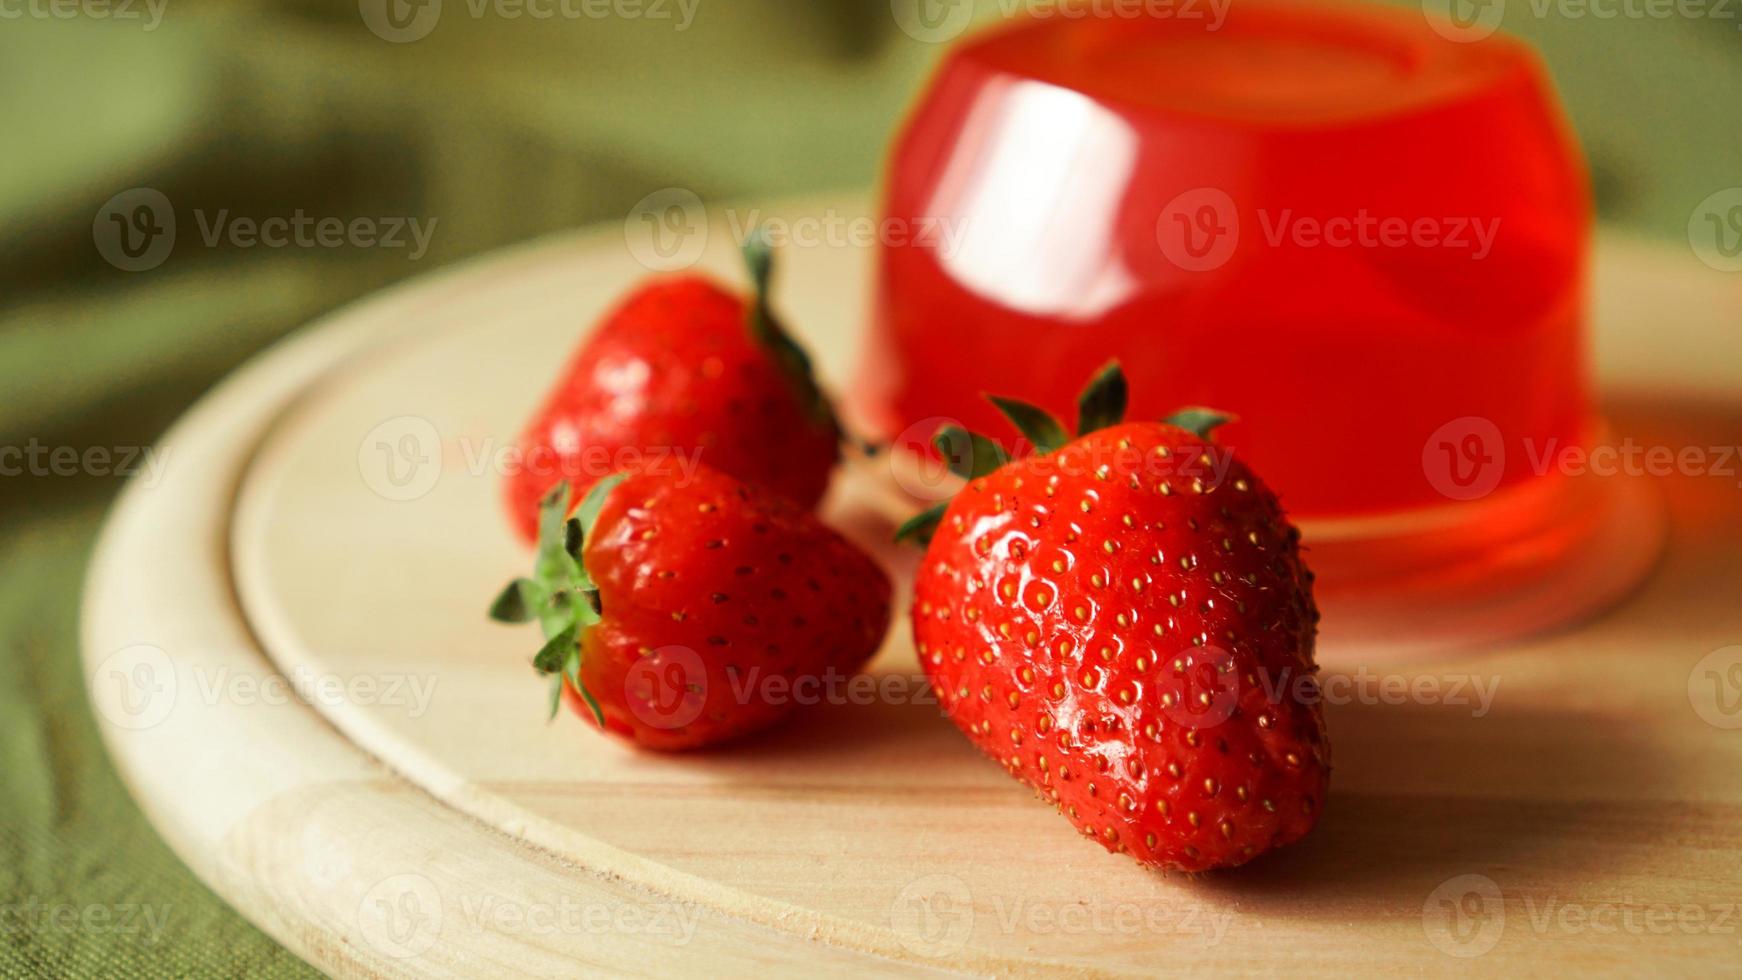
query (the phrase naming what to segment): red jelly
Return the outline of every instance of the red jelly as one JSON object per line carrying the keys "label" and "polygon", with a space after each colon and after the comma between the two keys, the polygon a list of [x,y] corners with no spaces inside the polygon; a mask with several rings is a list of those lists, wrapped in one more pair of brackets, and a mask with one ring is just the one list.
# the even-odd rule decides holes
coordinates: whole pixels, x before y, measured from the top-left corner
{"label": "red jelly", "polygon": [[[1133,417],[1160,417],[1181,404],[1210,405],[1241,417],[1220,432],[1302,517],[1352,517],[1418,509],[1459,499],[1469,473],[1485,476],[1482,494],[1526,482],[1544,446],[1582,443],[1590,415],[1581,333],[1590,206],[1583,167],[1536,60],[1525,46],[1499,36],[1463,43],[1441,34],[1418,12],[1376,8],[1240,2],[1215,30],[1203,19],[1058,16],[1006,26],[953,51],[897,141],[887,184],[887,217],[937,231],[882,250],[869,355],[856,391],[858,409],[886,437],[940,415],[1007,437],[982,392],[1019,396],[1067,416],[1084,378],[1116,356],[1133,379]],[[1436,467],[1431,442],[1447,431],[1445,467]]]}

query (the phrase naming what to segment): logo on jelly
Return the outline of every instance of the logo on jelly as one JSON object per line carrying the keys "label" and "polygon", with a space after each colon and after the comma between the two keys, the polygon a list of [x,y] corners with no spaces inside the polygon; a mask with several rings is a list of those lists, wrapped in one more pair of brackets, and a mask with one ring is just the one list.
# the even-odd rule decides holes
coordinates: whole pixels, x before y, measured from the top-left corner
{"label": "logo on jelly", "polygon": [[1498,486],[1505,469],[1505,445],[1499,429],[1491,420],[1473,415],[1449,421],[1439,428],[1427,439],[1422,451],[1423,472],[1434,489],[1447,498],[1460,501],[1474,500],[1487,496]]}
{"label": "logo on jelly", "polygon": [[944,43],[954,40],[966,30],[973,18],[973,0],[890,0],[892,13],[901,30],[916,40],[927,43]]}
{"label": "logo on jelly", "polygon": [[934,874],[911,880],[897,895],[890,908],[890,922],[902,945],[911,952],[927,958],[941,958],[960,952],[967,943],[974,925],[974,911],[971,891],[961,878],[947,874]]}
{"label": "logo on jelly", "polygon": [[1175,266],[1188,272],[1202,272],[1220,268],[1232,257],[1240,238],[1239,214],[1230,195],[1217,188],[1204,187],[1187,191],[1175,197],[1164,208],[1157,221],[1156,236],[1163,255]]}
{"label": "logo on jelly", "polygon": [[1487,38],[1498,30],[1505,13],[1505,0],[1422,0],[1422,7],[1428,23],[1440,35],[1450,40],[1460,42],[1473,42]]}
{"label": "logo on jelly", "polygon": [[625,701],[632,714],[646,725],[661,730],[672,730],[684,727],[697,719],[705,706],[708,686],[706,669],[699,655],[689,648],[675,645],[658,648],[637,659],[626,673],[624,684]]}
{"label": "logo on jelly", "polygon": [[1498,884],[1492,879],[1480,874],[1465,874],[1448,879],[1435,888],[1424,902],[1422,911],[1424,932],[1431,943],[1445,955],[1460,958],[1472,958],[1487,953],[1499,942],[1505,927],[1504,899]]}
{"label": "logo on jelly", "polygon": [[700,197],[694,192],[685,188],[671,187],[656,191],[646,196],[631,209],[624,224],[625,242],[632,256],[644,267],[657,272],[671,272],[691,268],[701,259],[708,241],[709,231],[706,210]]}
{"label": "logo on jelly", "polygon": [[168,258],[176,240],[176,225],[174,209],[166,196],[155,188],[141,187],[121,192],[108,200],[98,211],[93,223],[93,236],[98,253],[110,264],[120,270],[130,272],[148,271],[159,266]]}
{"label": "logo on jelly", "polygon": [[1704,264],[1718,271],[1729,272],[1742,271],[1742,187],[1724,189],[1709,196],[1692,212],[1688,227],[1688,239],[1696,255]]}
{"label": "logo on jelly", "polygon": [[1742,729],[1742,645],[1733,645],[1713,651],[1698,662],[1690,673],[1688,681],[1688,695],[1691,706],[1701,719],[1716,728],[1727,730]]}

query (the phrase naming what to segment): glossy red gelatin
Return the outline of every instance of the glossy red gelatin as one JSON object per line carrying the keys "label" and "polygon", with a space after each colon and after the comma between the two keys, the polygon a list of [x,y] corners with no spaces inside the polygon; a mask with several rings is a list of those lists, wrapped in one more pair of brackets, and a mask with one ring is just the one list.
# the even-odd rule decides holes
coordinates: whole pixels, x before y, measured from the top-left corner
{"label": "glossy red gelatin", "polygon": [[1461,467],[1505,458],[1498,487],[1520,484],[1545,445],[1581,442],[1589,414],[1582,336],[1589,197],[1583,166],[1533,53],[1514,40],[1453,41],[1412,10],[1241,1],[1213,31],[1205,20],[1098,17],[1028,20],[977,38],[951,53],[897,141],[887,182],[886,215],[915,233],[881,252],[869,353],[854,396],[862,417],[889,438],[943,416],[986,432],[1008,433],[981,393],[1021,396],[1069,417],[1076,392],[1096,367],[1117,356],[1133,379],[1133,415],[1158,418],[1181,404],[1211,405],[1241,417],[1221,432],[1303,517],[1364,516],[1444,504],[1460,490],[1424,461],[1424,447],[1454,421],[1474,416],[1504,444],[1450,463],[1454,483]]}

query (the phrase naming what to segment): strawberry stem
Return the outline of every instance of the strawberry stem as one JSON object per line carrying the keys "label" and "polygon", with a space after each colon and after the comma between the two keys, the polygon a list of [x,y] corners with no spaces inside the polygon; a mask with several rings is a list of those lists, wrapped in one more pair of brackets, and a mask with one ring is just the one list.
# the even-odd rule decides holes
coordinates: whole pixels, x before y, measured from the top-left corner
{"label": "strawberry stem", "polygon": [[1050,413],[1029,403],[997,396],[987,396],[1001,412],[1034,446],[1038,453],[1046,454],[1063,447],[1069,440],[1069,436],[1060,421]]}
{"label": "strawberry stem", "polygon": [[1199,407],[1191,407],[1178,410],[1163,421],[1166,423],[1187,430],[1202,439],[1209,439],[1213,430],[1218,427],[1237,420],[1235,416],[1212,409]]}
{"label": "strawberry stem", "polygon": [[945,425],[934,435],[934,445],[943,456],[951,472],[966,479],[975,479],[992,473],[1009,461],[1007,454],[989,438],[955,425]]}
{"label": "strawberry stem", "polygon": [[788,380],[808,417],[816,424],[826,426],[839,435],[841,431],[830,404],[815,381],[813,365],[808,353],[790,336],[774,313],[770,303],[770,290],[774,264],[772,245],[764,228],[756,228],[741,250],[754,287],[754,297],[751,303],[748,324],[753,338],[773,356],[777,365]]}
{"label": "strawberry stem", "polygon": [[602,609],[598,591],[582,561],[583,548],[611,491],[627,477],[618,473],[596,483],[570,518],[571,487],[565,479],[552,488],[540,503],[540,537],[532,576],[515,580],[493,601],[488,614],[496,621],[515,624],[537,621],[547,640],[531,660],[536,671],[551,680],[550,715],[556,717],[564,682],[576,688],[602,729],[605,723],[601,707],[581,679],[584,633],[601,619]]}
{"label": "strawberry stem", "polygon": [[[1129,387],[1118,360],[1107,363],[1094,375],[1079,398],[1078,438],[1121,423],[1128,409]],[[986,437],[954,425],[941,426],[933,441],[952,472],[971,481],[989,474],[1010,461],[1002,449]],[[988,399],[1034,446],[1037,454],[1044,455],[1062,449],[1070,439],[1055,415],[1023,401],[988,395]],[[906,521],[896,530],[895,541],[929,544],[947,511],[949,500],[934,505]],[[1235,420],[1234,416],[1210,409],[1196,407],[1181,409],[1164,421],[1208,440],[1214,428]]]}
{"label": "strawberry stem", "polygon": [[1121,423],[1124,418],[1128,404],[1128,385],[1118,361],[1114,360],[1105,365],[1092,379],[1079,398],[1078,437]]}

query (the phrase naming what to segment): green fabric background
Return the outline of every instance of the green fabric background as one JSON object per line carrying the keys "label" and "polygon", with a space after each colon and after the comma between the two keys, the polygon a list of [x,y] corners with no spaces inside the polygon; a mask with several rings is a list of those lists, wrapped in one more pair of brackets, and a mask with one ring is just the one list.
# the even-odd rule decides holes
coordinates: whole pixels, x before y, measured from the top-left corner
{"label": "green fabric background", "polygon": [[[177,0],[158,26],[81,20],[0,20],[0,327],[0,446],[136,447],[154,439],[207,387],[267,342],[324,311],[387,283],[534,234],[620,216],[647,192],[677,184],[716,200],[867,184],[875,178],[886,136],[940,49],[900,35],[883,0],[705,0],[688,32],[643,22],[532,23],[450,17],[425,41],[390,46],[362,29],[356,2],[304,0],[226,4]],[[82,573],[117,478],[0,476],[0,975],[302,975],[309,969],[229,910],[183,868],[138,812],[103,754],[81,685],[76,622]],[[1732,113],[1742,74],[1735,23],[1540,20],[1515,3],[1505,25],[1542,45],[1592,157],[1604,216],[1669,236],[1683,235],[1690,209],[1710,192],[1741,181],[1742,133]],[[160,188],[183,210],[226,208],[237,214],[422,215],[440,219],[433,250],[418,264],[380,251],[211,249],[186,232],[165,265],[134,275],[107,266],[92,247],[92,217],[109,196],[137,185]],[[149,909],[163,930],[80,927],[69,915],[139,916]]]}

